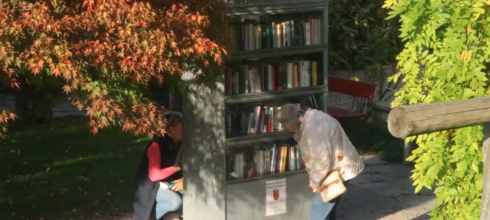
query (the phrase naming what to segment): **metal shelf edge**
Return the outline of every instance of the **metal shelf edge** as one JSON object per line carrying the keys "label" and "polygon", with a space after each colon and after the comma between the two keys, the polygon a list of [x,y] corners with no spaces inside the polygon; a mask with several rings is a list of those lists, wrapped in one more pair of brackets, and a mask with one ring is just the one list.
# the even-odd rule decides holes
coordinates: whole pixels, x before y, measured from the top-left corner
{"label": "metal shelf edge", "polygon": [[319,94],[327,91],[327,86],[319,85],[321,86],[314,86],[299,88],[287,89],[281,90],[269,91],[257,93],[251,93],[235,95],[225,97],[225,104],[233,104],[251,102],[271,100],[279,98],[283,98],[310,95]]}
{"label": "metal shelf edge", "polygon": [[328,49],[328,44],[314,44],[316,45],[299,46],[271,49],[261,49],[257,50],[243,51],[232,53],[223,60],[228,61],[247,59],[254,59],[271,57],[280,56],[284,56],[304,54],[322,52]]}
{"label": "metal shelf edge", "polygon": [[226,185],[241,183],[246,182],[255,181],[263,179],[268,179],[280,177],[285,176],[301,174],[306,173],[306,170],[304,169],[301,170],[291,171],[281,173],[269,174],[264,175],[250,178],[245,178],[234,180],[226,181]]}
{"label": "metal shelf edge", "polygon": [[266,134],[249,135],[236,137],[228,138],[226,140],[226,144],[225,144],[227,148],[244,145],[262,142],[263,143],[267,142],[271,142],[279,140],[283,140],[292,139],[293,135],[283,131],[278,131],[280,132],[264,133]]}
{"label": "metal shelf edge", "polygon": [[313,2],[299,2],[285,3],[281,2],[275,3],[253,4],[243,5],[230,5],[227,11],[228,16],[253,15],[279,14],[302,12],[320,11],[326,9],[329,4],[325,1],[315,1]]}

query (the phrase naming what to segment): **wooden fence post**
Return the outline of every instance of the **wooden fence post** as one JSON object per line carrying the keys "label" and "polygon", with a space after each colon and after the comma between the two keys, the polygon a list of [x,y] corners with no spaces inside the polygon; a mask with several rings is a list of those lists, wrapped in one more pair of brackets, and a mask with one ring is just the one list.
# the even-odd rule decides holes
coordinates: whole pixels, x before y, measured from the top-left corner
{"label": "wooden fence post", "polygon": [[484,136],[483,145],[483,189],[481,209],[481,215],[480,219],[482,220],[486,220],[490,219],[490,123],[485,123],[483,126],[483,132]]}
{"label": "wooden fence post", "polygon": [[[463,127],[477,125],[483,125],[483,132],[484,136],[483,145],[483,189],[480,220],[486,220],[490,219],[490,97],[484,97],[471,99],[438,103],[401,106],[393,109],[388,116],[388,127],[391,134],[396,137],[401,138],[405,138],[410,136]],[[405,156],[409,150],[411,154],[412,143],[405,143]]]}

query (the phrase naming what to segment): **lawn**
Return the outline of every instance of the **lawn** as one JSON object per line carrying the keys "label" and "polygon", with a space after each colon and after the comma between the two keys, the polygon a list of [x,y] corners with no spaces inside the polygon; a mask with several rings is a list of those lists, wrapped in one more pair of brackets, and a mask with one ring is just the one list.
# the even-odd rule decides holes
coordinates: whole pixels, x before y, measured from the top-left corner
{"label": "lawn", "polygon": [[14,127],[7,137],[0,146],[0,219],[88,219],[99,218],[108,219],[114,216],[126,215],[130,212],[133,195],[133,179],[148,138],[144,137],[136,137],[131,134],[122,132],[119,128],[107,129],[94,136],[90,133],[85,118],[65,118],[51,126],[32,126],[28,128]]}
{"label": "lawn", "polygon": [[[126,217],[131,210],[133,195],[133,179],[144,149],[148,141],[148,137],[136,137],[131,134],[122,132],[120,128],[106,129],[96,135],[90,134],[85,118],[65,118],[50,126],[12,127],[7,139],[3,140],[0,146],[0,219],[35,219],[39,220],[74,219],[108,219]],[[402,141],[391,136],[385,126],[365,124],[355,120],[341,123],[350,139],[361,154],[381,153],[386,160],[400,162],[403,154]]]}

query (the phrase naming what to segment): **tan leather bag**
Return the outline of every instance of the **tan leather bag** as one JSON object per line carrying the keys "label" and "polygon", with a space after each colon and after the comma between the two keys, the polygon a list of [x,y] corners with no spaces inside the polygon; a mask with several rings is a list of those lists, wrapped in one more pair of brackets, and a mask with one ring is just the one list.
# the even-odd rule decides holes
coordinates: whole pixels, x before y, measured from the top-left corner
{"label": "tan leather bag", "polygon": [[319,191],[321,195],[324,202],[328,202],[344,193],[345,193],[346,189],[341,178],[341,176],[340,167],[337,168],[330,172],[322,183],[319,189]]}
{"label": "tan leather bag", "polygon": [[[319,189],[319,193],[320,193],[324,202],[328,202],[346,192],[346,188],[341,177],[341,162],[343,159],[343,137],[341,132],[339,141],[339,145],[337,149],[337,157],[338,163],[336,168],[328,173],[327,176],[322,183]],[[339,129],[342,129],[338,123]]]}

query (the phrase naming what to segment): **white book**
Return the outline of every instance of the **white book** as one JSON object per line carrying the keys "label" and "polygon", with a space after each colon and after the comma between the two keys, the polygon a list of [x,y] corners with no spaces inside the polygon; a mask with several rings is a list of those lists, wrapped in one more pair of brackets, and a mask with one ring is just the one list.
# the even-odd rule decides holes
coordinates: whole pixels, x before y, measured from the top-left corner
{"label": "white book", "polygon": [[287,73],[287,87],[288,89],[293,88],[293,77],[292,79],[293,75],[292,73],[293,67],[293,63],[287,63],[286,67]]}
{"label": "white book", "polygon": [[297,157],[296,155],[297,160],[296,161],[297,169],[299,170],[301,166],[302,159],[301,154],[301,152],[298,145],[296,145],[296,148],[295,146]]}
{"label": "white book", "polygon": [[288,47],[290,46],[289,43],[290,42],[289,39],[289,22],[285,21],[286,22],[282,22],[283,36],[283,45],[284,47]]}
{"label": "white book", "polygon": [[291,46],[295,46],[297,45],[294,45],[295,39],[295,33],[294,20],[291,20],[290,23],[290,31],[291,29],[290,33],[291,33],[290,37],[290,41],[289,41]]}
{"label": "white book", "polygon": [[270,107],[269,110],[269,116],[271,120],[271,129],[273,132],[274,128],[274,121],[275,123],[274,116],[274,111],[273,107]]}
{"label": "white book", "polygon": [[266,150],[264,153],[264,158],[265,168],[265,172],[270,172],[271,162],[271,150]]}
{"label": "white book", "polygon": [[276,41],[276,48],[281,48],[281,24],[279,23],[278,25],[277,23],[275,27],[276,31],[275,35]]}
{"label": "white book", "polygon": [[249,46],[249,50],[254,50],[255,48],[255,28],[253,24],[249,24],[248,27],[248,35],[249,43],[248,41]]}
{"label": "white book", "polygon": [[243,159],[243,155],[241,154],[236,154],[235,157],[235,168],[236,178],[241,178],[245,177],[242,175],[244,174],[243,170],[243,166],[240,166],[244,163],[242,161]]}
{"label": "white book", "polygon": [[305,61],[301,61],[300,63],[301,67],[300,70],[301,68],[301,86],[304,87],[306,86],[305,68]]}
{"label": "white book", "polygon": [[250,112],[249,114],[248,121],[249,119],[248,124],[248,128],[247,133],[250,134],[255,134],[255,129],[253,125],[254,119],[255,121],[254,117],[254,113],[252,112]]}
{"label": "white book", "polygon": [[295,157],[296,156],[295,149],[294,147],[288,147],[289,151],[289,170],[292,171],[296,170],[296,166]]}
{"label": "white book", "polygon": [[257,68],[253,68],[254,87],[254,92],[262,92],[261,83],[261,78],[259,72]]}
{"label": "white book", "polygon": [[311,84],[311,76],[310,65],[310,61],[304,61],[305,71],[305,86],[310,86]]}

